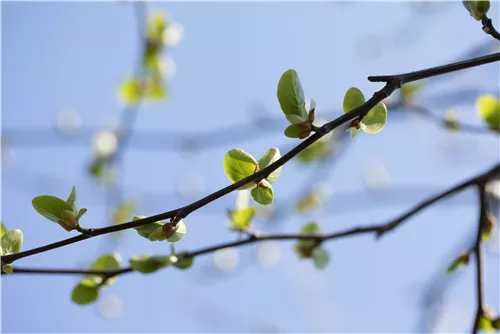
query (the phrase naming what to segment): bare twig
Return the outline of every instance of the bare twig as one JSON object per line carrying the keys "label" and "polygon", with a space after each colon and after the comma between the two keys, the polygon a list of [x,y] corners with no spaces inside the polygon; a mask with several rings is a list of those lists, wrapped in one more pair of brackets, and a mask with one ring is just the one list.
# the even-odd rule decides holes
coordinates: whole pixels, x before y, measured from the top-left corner
{"label": "bare twig", "polygon": [[[423,201],[419,204],[407,211],[387,222],[379,224],[358,227],[328,234],[307,235],[301,234],[269,234],[265,235],[255,234],[251,234],[245,239],[225,243],[185,253],[181,257],[181,259],[192,258],[217,251],[222,249],[241,246],[271,240],[296,240],[300,239],[309,240],[314,240],[320,242],[344,238],[350,236],[365,234],[374,234],[377,238],[398,227],[404,222],[422,210],[439,201],[445,198],[461,191],[472,185],[484,184],[486,181],[500,173],[500,164],[484,172]],[[124,268],[112,271],[93,270],[39,269],[14,268],[13,273],[62,274],[88,274],[102,275],[108,279],[114,276],[131,272],[131,268]],[[5,257],[1,259],[5,262]]]}
{"label": "bare twig", "polygon": [[492,20],[485,15],[484,16],[481,22],[482,22],[483,26],[483,31],[490,35],[494,38],[500,41],[500,34],[494,27],[492,23]]}

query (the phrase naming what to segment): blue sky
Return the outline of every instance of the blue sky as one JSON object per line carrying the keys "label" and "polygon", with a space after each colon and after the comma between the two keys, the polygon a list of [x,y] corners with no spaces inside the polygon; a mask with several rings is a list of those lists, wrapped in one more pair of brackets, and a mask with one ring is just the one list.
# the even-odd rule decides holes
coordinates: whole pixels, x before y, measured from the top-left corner
{"label": "blue sky", "polygon": [[[169,82],[169,99],[157,105],[141,107],[129,148],[124,157],[123,185],[126,197],[140,199],[139,214],[149,215],[178,207],[229,184],[221,166],[224,153],[235,146],[260,157],[271,145],[287,150],[298,142],[282,135],[286,125],[275,94],[280,75],[290,67],[298,71],[307,96],[317,100],[317,117],[329,119],[339,114],[344,93],[350,86],[357,86],[368,96],[382,86],[366,81],[367,76],[407,72],[492,52],[494,43],[458,3],[340,3],[175,3],[148,3],[149,12],[163,11],[184,28],[184,40],[168,52],[176,62],[176,74]],[[123,308],[118,318],[103,318],[96,305],[81,307],[70,302],[70,293],[78,277],[22,275],[2,278],[2,329],[6,332],[259,332],[272,330],[286,332],[415,332],[421,312],[419,300],[426,289],[474,231],[477,208],[475,194],[469,190],[412,218],[401,228],[378,241],[367,235],[325,244],[333,259],[324,271],[315,270],[310,262],[298,260],[289,241],[280,243],[281,261],[274,267],[263,267],[256,259],[259,245],[239,249],[239,262],[235,270],[224,274],[214,269],[212,256],[199,257],[189,272],[168,269],[149,276],[134,274],[124,276],[101,294],[103,298],[119,297]],[[77,187],[80,205],[89,209],[81,224],[96,227],[106,225],[105,191],[85,174],[92,152],[89,131],[70,139],[49,133],[60,110],[76,109],[86,129],[94,129],[116,121],[123,109],[116,97],[118,83],[136,68],[138,43],[132,5],[118,2],[56,3],[2,3],[2,131],[15,156],[2,160],[2,219],[9,228],[20,228],[25,234],[24,250],[68,237],[68,233],[40,217],[31,207],[31,198],[44,193],[65,198],[73,185]],[[288,199],[297,197],[305,179],[329,185],[333,196],[325,207],[306,215],[290,215],[274,223],[258,217],[255,225],[258,231],[297,232],[307,221],[316,220],[326,232],[387,220],[432,194],[490,167],[498,160],[498,138],[492,135],[450,134],[413,114],[389,114],[388,126],[378,135],[359,134],[349,147],[349,151],[315,177],[319,169],[290,162],[274,186],[276,205],[287,205]],[[453,107],[464,122],[481,125],[473,104],[480,92],[498,92],[499,64],[493,64],[429,81],[419,101],[438,115]],[[118,251],[124,260],[134,255],[168,253],[168,244],[149,243],[130,230],[117,241],[108,235],[18,261],[18,266],[72,268],[86,266],[102,252]],[[187,217],[188,235],[179,244],[180,249],[195,249],[236,238],[226,227],[225,210],[233,206],[236,194],[230,194]],[[440,330],[449,332],[468,331],[475,306],[473,271],[466,269],[448,291]],[[150,143],[146,134],[153,132],[179,139],[235,126],[247,135],[239,140],[219,135],[219,143],[189,154],[180,152],[178,142]],[[499,310],[498,240],[487,258],[486,303]],[[390,187],[382,195],[367,188],[364,181],[365,169],[382,164],[390,176]],[[204,187],[192,199],[176,195],[179,179],[202,178]],[[262,113],[279,119],[269,131],[260,130],[254,120]],[[500,26],[499,4],[493,2],[489,17]]]}

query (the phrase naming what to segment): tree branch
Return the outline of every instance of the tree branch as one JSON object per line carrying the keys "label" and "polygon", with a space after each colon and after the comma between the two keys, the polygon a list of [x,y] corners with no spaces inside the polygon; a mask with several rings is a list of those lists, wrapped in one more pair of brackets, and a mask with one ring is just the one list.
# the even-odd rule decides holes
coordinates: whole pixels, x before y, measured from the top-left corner
{"label": "tree branch", "polygon": [[480,205],[476,239],[472,250],[475,256],[476,272],[476,290],[477,306],[475,318],[472,331],[473,334],[477,334],[479,330],[480,320],[482,315],[484,311],[483,306],[483,290],[482,267],[482,252],[481,248],[482,240],[482,236],[485,225],[487,218],[487,199],[486,195],[485,182],[478,183],[478,190]]}
{"label": "tree branch", "polygon": [[[387,82],[384,87],[363,104],[319,128],[318,131],[302,142],[279,159],[265,168],[239,181],[217,191],[201,199],[186,206],[142,219],[108,227],[93,229],[88,229],[89,235],[81,235],[58,242],[19,253],[8,255],[2,258],[3,263],[9,263],[22,258],[64,246],[93,237],[141,226],[166,219],[178,220],[184,218],[194,211],[226,195],[251,182],[258,182],[289,161],[305,149],[334,129],[351,120],[364,117],[374,106],[388,97],[403,84],[431,77],[490,63],[500,61],[500,52],[489,55],[418,71],[389,76],[372,76],[367,79],[373,82]],[[400,223],[394,222],[395,227]]]}
{"label": "tree branch", "polygon": [[[384,223],[358,227],[328,234],[308,235],[298,233],[292,234],[273,234],[261,235],[253,233],[248,235],[246,239],[228,242],[186,253],[179,258],[181,259],[192,258],[217,251],[222,249],[241,246],[265,241],[276,240],[313,240],[321,242],[344,238],[350,236],[373,233],[377,238],[398,227],[404,222],[422,210],[447,197],[463,190],[472,185],[481,185],[484,193],[484,185],[486,181],[500,173],[500,163],[494,167],[488,170],[427,199],[405,212],[389,221]],[[132,272],[133,268],[127,267],[115,270],[93,270],[71,269],[37,269],[19,268],[13,267],[13,274],[27,273],[28,274],[72,274],[95,275],[102,275],[107,279],[122,274]],[[482,205],[481,213],[486,210]]]}
{"label": "tree branch", "polygon": [[492,23],[492,20],[485,15],[484,16],[481,22],[482,22],[483,26],[483,31],[490,35],[494,38],[500,41],[500,34],[494,27]]}

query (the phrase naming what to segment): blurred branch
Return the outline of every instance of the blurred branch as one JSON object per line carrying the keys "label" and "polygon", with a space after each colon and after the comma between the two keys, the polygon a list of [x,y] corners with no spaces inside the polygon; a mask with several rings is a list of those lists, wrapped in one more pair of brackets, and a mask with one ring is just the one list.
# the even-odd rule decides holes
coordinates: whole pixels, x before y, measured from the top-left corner
{"label": "blurred branch", "polygon": [[486,224],[487,216],[487,200],[486,195],[485,182],[477,184],[480,206],[476,239],[472,250],[475,256],[476,272],[476,289],[477,307],[472,333],[475,334],[479,331],[480,320],[484,312],[483,306],[483,289],[482,266],[483,259],[482,258],[482,243],[484,228]]}
{"label": "blurred branch", "polygon": [[[210,253],[226,248],[237,247],[264,241],[275,240],[313,240],[319,243],[344,238],[349,236],[365,234],[374,234],[377,238],[397,228],[404,222],[422,210],[443,199],[474,185],[480,185],[483,190],[485,182],[500,173],[500,163],[491,169],[454,186],[443,192],[429,198],[407,211],[385,223],[377,224],[366,226],[358,227],[328,234],[271,234],[263,235],[252,233],[245,239],[224,243],[190,252],[185,253],[179,257],[180,260],[191,258]],[[117,275],[127,273],[133,271],[129,267],[110,271],[100,271],[90,270],[40,269],[14,268],[13,273],[62,274],[86,274],[105,275],[106,279]],[[77,241],[67,242],[70,240],[83,237],[84,239],[88,236],[82,235],[77,237],[29,251],[8,255],[2,258],[3,263],[9,263],[17,259],[42,252],[72,243]],[[483,215],[486,209],[482,207],[481,211]]]}

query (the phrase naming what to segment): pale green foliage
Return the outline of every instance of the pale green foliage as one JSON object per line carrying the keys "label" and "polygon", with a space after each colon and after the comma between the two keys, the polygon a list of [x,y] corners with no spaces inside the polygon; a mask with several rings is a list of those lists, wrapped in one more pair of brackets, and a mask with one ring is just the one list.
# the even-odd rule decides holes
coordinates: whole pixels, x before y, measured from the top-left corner
{"label": "pale green foliage", "polygon": [[3,237],[4,234],[8,231],[6,227],[2,221],[1,226],[1,233],[0,238]]}
{"label": "pale green foliage", "polygon": [[[175,226],[171,223],[166,223],[162,221],[156,222],[151,223],[134,228],[141,236],[151,241],[162,241],[166,240],[173,243],[179,241],[184,237],[187,232],[187,229],[185,224],[181,219]],[[133,221],[145,218],[145,216],[134,216]]]}
{"label": "pale green foliage", "polygon": [[255,215],[257,211],[252,207],[248,207],[250,208],[232,210],[228,210],[228,216],[230,220],[230,226],[233,230],[238,231],[248,231],[251,226],[251,222]]}
{"label": "pale green foliage", "polygon": [[[248,153],[240,149],[233,149],[227,152],[224,158],[224,170],[226,175],[233,183],[241,180],[270,165],[276,161],[281,157],[279,150],[276,148],[270,148],[258,162]],[[274,171],[265,179],[261,180],[258,184],[251,182],[239,188],[239,190],[252,189],[251,194],[254,200],[263,205],[271,204],[273,200],[273,190],[271,184],[275,182],[279,176],[281,171],[281,166]]]}
{"label": "pale green foliage", "polygon": [[[371,109],[360,121],[359,118],[353,120],[349,129],[353,138],[360,129],[369,134],[375,134],[381,131],[385,125],[387,120],[387,108],[383,102],[379,102],[376,106]],[[358,107],[366,102],[366,100],[362,92],[357,87],[351,87],[346,93],[344,97],[343,106],[344,113],[347,113]]]}
{"label": "pale green foliage", "polygon": [[32,201],[33,208],[41,215],[49,220],[57,223],[67,231],[71,231],[77,227],[79,223],[79,219],[87,212],[87,208],[78,209],[76,197],[76,188],[73,186],[72,190],[66,201],[54,196],[44,195],[35,197]]}
{"label": "pale green foliage", "polygon": [[145,255],[136,256],[132,257],[129,261],[130,266],[135,270],[139,272],[147,274],[148,273],[152,273],[160,269],[168,266],[177,262],[177,258],[174,256],[168,255],[170,256],[159,256]]}
{"label": "pale green foliage", "polygon": [[323,269],[328,265],[329,261],[329,255],[327,251],[323,248],[321,247],[317,247],[312,251],[312,255],[315,266],[319,269]]}
{"label": "pale green foliage", "polygon": [[[71,298],[74,302],[81,305],[89,304],[97,300],[99,296],[99,289],[110,285],[116,281],[116,277],[110,277],[103,283],[103,277],[99,275],[87,275],[81,280],[73,290]],[[91,270],[115,270],[120,268],[121,262],[121,256],[115,252],[111,254],[106,254],[99,257],[90,267]]]}
{"label": "pale green foliage", "polygon": [[487,13],[490,7],[490,1],[462,1],[463,4],[466,9],[472,17],[476,20],[480,21]]}
{"label": "pale green foliage", "polygon": [[455,258],[447,269],[447,273],[449,274],[452,273],[458,268],[467,266],[467,265],[469,261],[469,252],[465,252],[461,254],[456,258]]}
{"label": "pale green foliage", "polygon": [[2,255],[6,255],[13,254],[20,252],[22,248],[23,242],[23,234],[21,230],[17,229],[8,231],[2,236],[1,241],[1,249]]}
{"label": "pale green foliage", "polygon": [[477,111],[479,115],[487,124],[490,128],[495,130],[500,131],[500,99],[492,94],[486,94],[479,97],[476,103]]}
{"label": "pale green foliage", "polygon": [[[179,259],[178,257],[178,262],[173,263],[173,266],[179,269],[186,270],[184,269],[188,269],[193,265],[194,261],[194,259],[193,257],[189,257],[187,258],[183,258]],[[179,257],[181,257],[185,254],[187,254],[187,252],[181,252],[176,255]]]}

